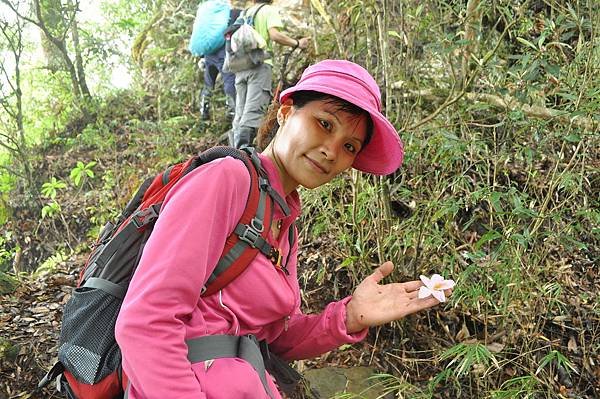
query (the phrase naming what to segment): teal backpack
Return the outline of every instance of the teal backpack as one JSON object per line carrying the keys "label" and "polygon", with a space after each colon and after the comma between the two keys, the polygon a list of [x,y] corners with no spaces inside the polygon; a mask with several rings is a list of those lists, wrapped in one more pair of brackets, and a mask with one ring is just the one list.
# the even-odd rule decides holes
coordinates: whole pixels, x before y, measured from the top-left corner
{"label": "teal backpack", "polygon": [[189,44],[189,51],[196,56],[202,56],[214,53],[225,45],[224,33],[228,26],[230,17],[231,8],[227,0],[209,0],[200,4],[197,11]]}

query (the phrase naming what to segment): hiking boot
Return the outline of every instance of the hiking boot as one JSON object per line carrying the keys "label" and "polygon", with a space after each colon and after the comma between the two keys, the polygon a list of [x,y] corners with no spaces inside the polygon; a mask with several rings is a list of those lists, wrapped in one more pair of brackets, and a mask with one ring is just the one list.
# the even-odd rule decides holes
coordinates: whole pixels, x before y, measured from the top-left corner
{"label": "hiking boot", "polygon": [[200,100],[200,111],[202,120],[208,120],[210,117],[210,98],[208,95],[202,94]]}
{"label": "hiking boot", "polygon": [[240,149],[247,146],[253,146],[253,142],[256,134],[256,129],[251,127],[241,127],[234,130],[233,133],[233,147]]}

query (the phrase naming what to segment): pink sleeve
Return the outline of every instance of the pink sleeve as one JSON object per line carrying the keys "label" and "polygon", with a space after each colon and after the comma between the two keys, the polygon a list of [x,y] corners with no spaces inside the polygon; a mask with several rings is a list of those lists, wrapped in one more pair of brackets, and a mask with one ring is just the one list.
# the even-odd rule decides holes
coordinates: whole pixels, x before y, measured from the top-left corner
{"label": "pink sleeve", "polygon": [[359,342],[367,336],[368,329],[352,334],[347,334],[345,321],[346,315],[346,305],[352,297],[347,297],[342,300],[328,304],[322,313],[315,315],[303,315],[299,310],[290,319],[287,330],[282,333],[270,346],[273,352],[288,360],[296,360],[314,357],[336,348],[343,344]]}
{"label": "pink sleeve", "polygon": [[[347,297],[342,300],[329,303],[321,314],[309,315],[303,314],[298,306],[288,322],[287,329],[280,334],[274,341],[269,344],[273,352],[287,360],[294,360],[305,359],[317,356],[334,349],[344,344],[358,342],[364,339],[368,333],[368,329],[352,334],[347,334],[345,321],[346,317],[346,305],[352,297]],[[292,261],[297,262],[298,241],[296,236],[295,244],[291,250]],[[295,270],[298,265],[292,266]],[[299,288],[296,284],[299,296]]]}
{"label": "pink sleeve", "polygon": [[166,198],[154,230],[147,243],[137,270],[129,288],[117,321],[116,337],[123,354],[123,367],[138,394],[144,398],[161,398],[200,399],[205,397],[187,359],[186,334],[186,320],[197,306],[201,288],[206,280],[220,256],[226,239],[239,220],[244,209],[250,186],[250,179],[246,167],[239,161],[229,158],[225,158],[210,163],[192,172],[181,180],[171,191]]}

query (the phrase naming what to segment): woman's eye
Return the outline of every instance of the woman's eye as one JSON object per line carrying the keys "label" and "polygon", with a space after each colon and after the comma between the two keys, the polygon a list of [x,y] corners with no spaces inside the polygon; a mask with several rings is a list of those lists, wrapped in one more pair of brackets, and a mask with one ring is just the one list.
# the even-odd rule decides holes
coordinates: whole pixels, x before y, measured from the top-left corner
{"label": "woman's eye", "polygon": [[332,126],[328,121],[324,120],[319,120],[319,122],[327,131],[331,130]]}
{"label": "woman's eye", "polygon": [[349,152],[354,153],[356,152],[356,149],[354,145],[350,143],[347,143],[346,146],[346,148]]}

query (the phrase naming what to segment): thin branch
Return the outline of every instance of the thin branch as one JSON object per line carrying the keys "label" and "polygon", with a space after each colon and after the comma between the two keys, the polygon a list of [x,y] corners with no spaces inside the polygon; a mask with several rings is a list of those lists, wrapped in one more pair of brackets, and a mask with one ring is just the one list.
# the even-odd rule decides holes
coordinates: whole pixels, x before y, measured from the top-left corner
{"label": "thin branch", "polygon": [[8,96],[1,99],[0,100],[0,104],[5,111],[11,118],[16,119],[17,115],[17,112],[14,111],[12,106],[9,104],[8,99],[7,101]]}
{"label": "thin branch", "polygon": [[[503,96],[485,93],[465,93],[460,97],[464,97],[471,101],[485,103],[497,108],[507,111],[518,109],[529,117],[546,120],[550,120],[554,119],[566,123],[572,123],[576,126],[584,129],[588,131],[595,131],[600,128],[600,122],[580,115],[570,118],[570,113],[567,111],[558,110],[541,106],[525,104],[521,103],[518,99],[507,95]],[[409,97],[424,98],[432,101],[436,101],[443,98],[441,94],[437,94],[432,90],[422,90],[418,91],[408,91],[403,94],[404,97]],[[393,88],[399,88],[401,83],[399,82],[392,85]],[[437,109],[443,109],[446,102]]]}
{"label": "thin branch", "polygon": [[7,82],[10,87],[12,92],[16,91],[15,90],[15,88],[13,84],[9,74],[5,67],[3,62],[0,62],[0,68],[6,79],[5,78],[6,84]]}
{"label": "thin branch", "polygon": [[0,1],[8,6],[17,16],[17,17],[22,19],[26,21],[34,24],[39,26],[37,22],[36,24],[36,21],[21,14],[14,6],[10,1],[6,0],[0,0]]}
{"label": "thin branch", "polygon": [[10,167],[5,164],[0,164],[0,169],[2,169],[6,171],[10,174],[22,179],[26,179],[28,177],[16,169]]}
{"label": "thin branch", "polygon": [[[0,137],[2,137],[8,142],[0,141],[0,146],[1,146],[7,149],[12,152],[17,152],[19,147],[19,145],[18,141],[16,141],[14,137],[5,133],[0,133]],[[13,144],[16,147],[11,147],[10,148],[9,143]]]}

